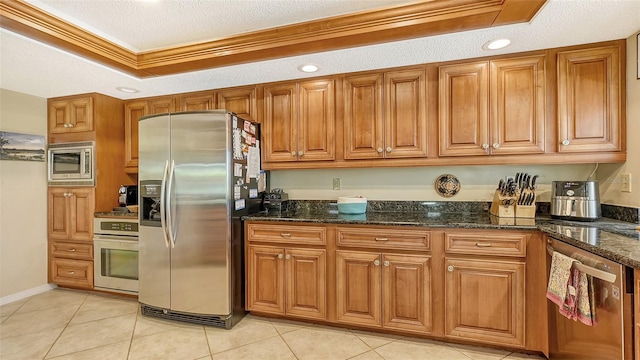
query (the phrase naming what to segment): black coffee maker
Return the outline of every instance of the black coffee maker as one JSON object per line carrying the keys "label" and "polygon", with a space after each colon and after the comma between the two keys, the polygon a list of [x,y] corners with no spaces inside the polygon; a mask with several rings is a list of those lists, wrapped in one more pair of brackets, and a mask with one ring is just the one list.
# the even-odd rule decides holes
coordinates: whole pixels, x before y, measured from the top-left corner
{"label": "black coffee maker", "polygon": [[138,189],[137,185],[121,185],[119,189],[119,207],[125,207],[129,206],[138,205]]}

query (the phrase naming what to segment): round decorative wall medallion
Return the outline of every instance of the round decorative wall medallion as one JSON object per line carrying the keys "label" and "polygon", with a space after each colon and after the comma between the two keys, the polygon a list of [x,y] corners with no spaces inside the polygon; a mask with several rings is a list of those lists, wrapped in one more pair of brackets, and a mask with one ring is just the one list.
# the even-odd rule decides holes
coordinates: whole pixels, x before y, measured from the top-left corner
{"label": "round decorative wall medallion", "polygon": [[438,177],[435,182],[435,186],[436,192],[440,195],[444,197],[451,197],[455,195],[459,192],[461,186],[459,180],[456,176],[449,174],[443,174]]}

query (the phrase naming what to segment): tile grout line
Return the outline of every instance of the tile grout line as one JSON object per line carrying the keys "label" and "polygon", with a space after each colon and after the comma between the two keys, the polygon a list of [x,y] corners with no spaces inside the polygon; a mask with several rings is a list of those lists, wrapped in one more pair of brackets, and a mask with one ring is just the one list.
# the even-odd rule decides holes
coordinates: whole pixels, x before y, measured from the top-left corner
{"label": "tile grout line", "polygon": [[67,322],[62,330],[58,335],[54,341],[45,354],[42,359],[46,359],[48,355],[51,351],[52,349],[60,338],[69,325],[69,324],[72,320],[77,314],[82,306],[84,304],[88,297],[88,292],[85,292],[85,297],[74,313]]}
{"label": "tile grout line", "polygon": [[129,342],[129,346],[127,350],[127,354],[126,359],[129,359],[131,353],[131,349],[134,336],[136,327],[137,327],[138,321],[138,319],[140,315],[140,308],[138,305],[138,309],[136,313],[136,318],[135,322],[130,338]]}

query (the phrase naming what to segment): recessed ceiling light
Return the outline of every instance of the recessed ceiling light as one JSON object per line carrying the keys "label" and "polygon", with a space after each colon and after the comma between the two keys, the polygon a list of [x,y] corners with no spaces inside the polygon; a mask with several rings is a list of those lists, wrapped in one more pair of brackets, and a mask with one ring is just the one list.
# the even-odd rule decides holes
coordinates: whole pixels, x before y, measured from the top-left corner
{"label": "recessed ceiling light", "polygon": [[318,71],[318,66],[313,64],[307,64],[303,65],[298,66],[298,70],[303,71],[301,72],[312,73]]}
{"label": "recessed ceiling light", "polygon": [[140,91],[138,90],[133,88],[123,87],[117,87],[116,89],[122,92],[129,93],[136,93]]}
{"label": "recessed ceiling light", "polygon": [[509,45],[512,42],[508,39],[496,39],[498,40],[494,40],[487,42],[484,46],[483,44],[483,49],[488,50],[495,50],[503,48]]}

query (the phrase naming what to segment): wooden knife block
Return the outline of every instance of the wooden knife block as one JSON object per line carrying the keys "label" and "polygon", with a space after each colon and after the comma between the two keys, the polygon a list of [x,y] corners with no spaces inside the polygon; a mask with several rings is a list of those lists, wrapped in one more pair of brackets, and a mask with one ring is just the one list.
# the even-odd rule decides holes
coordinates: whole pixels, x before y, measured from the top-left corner
{"label": "wooden knife block", "polygon": [[[490,213],[499,217],[522,218],[535,218],[536,208],[535,197],[532,205],[517,205],[519,194],[512,196],[502,196],[499,191],[495,191],[490,210]],[[510,200],[514,203],[511,205],[501,205]]]}

